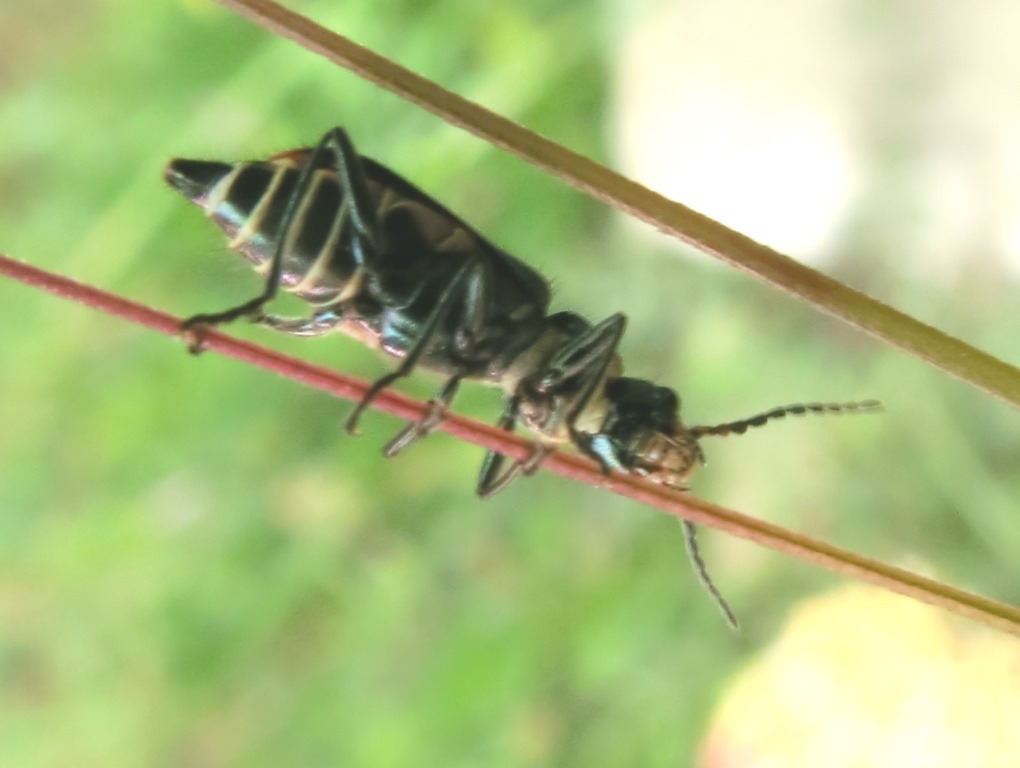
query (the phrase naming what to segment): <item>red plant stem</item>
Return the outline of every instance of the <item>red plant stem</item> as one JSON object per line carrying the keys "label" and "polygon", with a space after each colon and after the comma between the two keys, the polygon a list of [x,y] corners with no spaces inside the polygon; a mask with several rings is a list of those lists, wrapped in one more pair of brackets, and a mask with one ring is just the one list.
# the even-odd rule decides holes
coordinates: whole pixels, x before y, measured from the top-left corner
{"label": "red plant stem", "polygon": [[[693,497],[631,476],[615,474],[606,479],[593,461],[554,451],[542,466],[569,478],[606,489],[661,510],[676,517],[711,526],[778,551],[885,588],[1020,636],[1020,609],[967,592],[870,559]],[[21,282],[171,336],[182,336],[179,318],[98,289],[20,262],[0,254],[0,273]],[[359,400],[370,385],[365,381],[316,366],[210,329],[204,337],[204,348],[266,369],[345,399]],[[532,444],[512,434],[450,413],[438,428],[462,439],[519,459],[528,455]],[[428,409],[425,403],[385,390],[373,403],[373,407],[407,420],[419,418]],[[182,365],[191,363],[182,357]]]}

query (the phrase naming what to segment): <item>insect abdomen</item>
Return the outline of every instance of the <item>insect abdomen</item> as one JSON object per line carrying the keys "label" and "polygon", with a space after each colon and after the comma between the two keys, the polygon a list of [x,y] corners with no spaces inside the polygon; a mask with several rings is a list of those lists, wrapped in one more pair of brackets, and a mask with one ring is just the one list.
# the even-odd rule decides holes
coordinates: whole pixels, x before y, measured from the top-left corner
{"label": "insect abdomen", "polygon": [[[279,241],[281,224],[295,191],[299,171],[284,162],[244,162],[233,164],[187,160],[172,160],[164,173],[169,183],[198,205],[230,238],[230,246],[244,255],[259,273],[267,273]],[[328,171],[318,171],[305,193],[294,204],[294,216],[286,232],[282,255],[281,285],[312,303],[327,303],[342,295],[357,268],[344,239],[349,217],[335,175]]]}

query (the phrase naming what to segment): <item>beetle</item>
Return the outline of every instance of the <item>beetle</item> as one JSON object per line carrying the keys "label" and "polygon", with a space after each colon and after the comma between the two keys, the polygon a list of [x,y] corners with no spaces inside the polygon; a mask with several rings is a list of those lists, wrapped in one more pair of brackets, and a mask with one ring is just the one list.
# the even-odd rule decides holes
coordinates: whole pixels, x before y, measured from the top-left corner
{"label": "beetle", "polygon": [[[168,162],[163,174],[168,183],[206,212],[265,281],[262,291],[252,299],[222,311],[191,316],[181,327],[192,336],[191,352],[200,352],[202,328],[245,318],[282,333],[310,338],[340,331],[401,360],[396,369],[375,381],[348,417],[344,428],[353,435],[365,407],[384,389],[420,366],[446,377],[426,414],[397,433],[383,449],[391,457],[429,433],[442,420],[464,379],[502,388],[505,402],[498,426],[509,432],[520,422],[539,438],[531,455],[503,470],[504,456],[490,450],[484,459],[475,489],[481,498],[492,496],[522,474],[533,474],[553,448],[567,443],[598,462],[607,476],[612,470],[639,475],[673,488],[686,489],[687,478],[704,459],[698,440],[702,436],[736,434],[789,414],[864,411],[881,407],[875,402],[784,406],[744,420],[713,426],[684,427],[679,415],[680,400],[674,390],[624,375],[618,349],[627,318],[618,312],[595,324],[572,312],[549,313],[550,285],[537,271],[499,248],[434,199],[377,161],[358,154],[344,128],[328,130],[316,146],[283,151],[266,159],[231,163],[177,158]],[[735,627],[735,618],[709,577],[697,549],[693,525],[684,522],[688,549],[699,577]],[[264,311],[281,289],[295,294],[310,305],[310,315],[291,319]]]}
{"label": "beetle", "polygon": [[[354,433],[363,410],[384,389],[419,366],[447,377],[425,417],[408,425],[386,444],[384,455],[392,457],[432,430],[442,419],[464,378],[504,389],[508,404],[534,402],[526,393],[561,377],[584,382],[570,405],[579,414],[609,374],[623,369],[616,351],[627,321],[620,312],[593,326],[572,312],[547,313],[551,289],[540,274],[488,241],[453,213],[380,163],[357,154],[345,130],[335,127],[313,148],[291,149],[262,161],[224,162],[173,158],[163,172],[168,183],[201,208],[230,237],[230,246],[241,253],[266,280],[261,294],[225,311],[192,316],[181,327],[194,334],[193,353],[201,350],[201,329],[245,317],[282,333],[311,337],[340,331],[401,360],[397,369],[374,382],[345,422],[346,431]],[[312,306],[309,317],[287,318],[267,313],[264,308],[281,289],[294,293]],[[476,491],[489,497],[516,476],[496,477],[494,453],[483,464]],[[565,414],[565,432],[582,451],[601,461],[574,427],[575,415]]]}

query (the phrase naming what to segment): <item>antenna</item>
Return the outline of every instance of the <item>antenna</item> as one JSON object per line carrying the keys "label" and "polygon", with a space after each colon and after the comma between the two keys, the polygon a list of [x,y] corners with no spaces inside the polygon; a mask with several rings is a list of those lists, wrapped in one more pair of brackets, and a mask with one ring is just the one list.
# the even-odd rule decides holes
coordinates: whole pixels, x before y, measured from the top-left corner
{"label": "antenna", "polygon": [[732,631],[739,632],[739,622],[728,603],[712,580],[700,552],[697,541],[696,528],[689,520],[681,519],[688,554],[695,572],[701,585],[707,590],[720,610]]}
{"label": "antenna", "polygon": [[727,436],[731,434],[742,434],[752,427],[760,427],[773,420],[784,418],[788,415],[825,414],[845,414],[875,412],[883,410],[882,402],[875,400],[843,403],[820,403],[798,404],[779,407],[748,418],[728,423],[710,426],[693,426],[686,431],[696,439],[706,435],[719,436]]}

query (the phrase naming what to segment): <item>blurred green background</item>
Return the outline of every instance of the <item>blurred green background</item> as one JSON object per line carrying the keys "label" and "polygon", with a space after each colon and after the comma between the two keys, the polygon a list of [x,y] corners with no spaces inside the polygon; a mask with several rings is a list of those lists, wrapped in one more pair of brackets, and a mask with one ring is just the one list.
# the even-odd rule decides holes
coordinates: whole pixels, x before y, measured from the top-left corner
{"label": "blurred green background", "polygon": [[[390,462],[378,450],[400,424],[370,413],[357,440],[339,430],[350,405],[213,354],[190,359],[180,343],[0,279],[0,765],[678,766],[690,764],[728,678],[763,649],[798,599],[840,584],[837,576],[706,531],[704,556],[745,626],[733,637],[690,574],[676,522],[627,501],[543,473],[484,504],[471,494],[482,451],[439,434]],[[169,156],[246,159],[313,142],[329,127],[342,123],[360,148],[411,179],[554,281],[556,304],[598,318],[621,309],[631,318],[623,349],[629,372],[679,389],[689,423],[716,423],[796,400],[883,399],[884,416],[795,421],[704,446],[710,462],[693,487],[703,497],[1014,604],[1020,602],[1019,419],[1014,411],[727,268],[662,240],[542,173],[204,0],[158,3],[6,0],[0,20],[0,251],[182,316],[225,307],[253,294],[258,282],[208,222],[161,183],[160,171]],[[952,266],[927,263],[925,245],[946,215],[926,197],[939,156],[924,140],[946,130],[939,76],[958,52],[938,46],[945,20],[923,4],[901,2],[849,16],[836,8],[826,23],[870,88],[854,93],[853,193],[816,254],[826,271],[1014,363],[1017,359],[1016,276],[990,219],[954,244]],[[624,60],[664,3],[351,1],[292,3],[320,22],[582,153],[627,171],[629,121],[678,94],[680,85],[632,105],[641,73]],[[390,366],[349,339],[289,340],[240,324],[230,332],[368,379]],[[494,421],[499,394],[467,386],[457,410]],[[768,203],[798,217],[794,182],[777,176]],[[997,121],[1002,102],[976,92],[968,113]],[[676,145],[684,126],[653,112],[649,123]],[[999,213],[1016,188],[966,198]],[[779,43],[807,33],[795,27],[750,33]],[[422,373],[403,389],[427,397],[439,382]],[[755,170],[720,170],[735,192]],[[748,71],[769,67],[749,54]]]}

